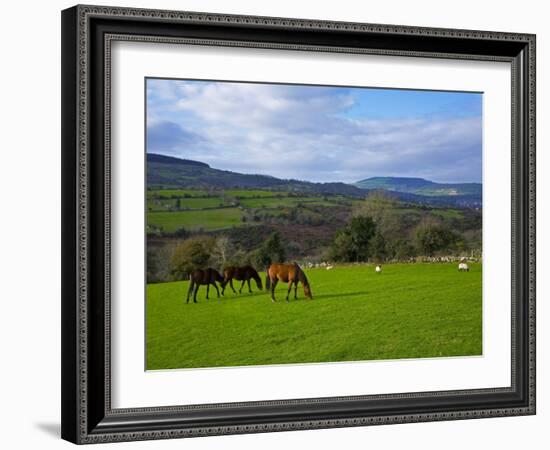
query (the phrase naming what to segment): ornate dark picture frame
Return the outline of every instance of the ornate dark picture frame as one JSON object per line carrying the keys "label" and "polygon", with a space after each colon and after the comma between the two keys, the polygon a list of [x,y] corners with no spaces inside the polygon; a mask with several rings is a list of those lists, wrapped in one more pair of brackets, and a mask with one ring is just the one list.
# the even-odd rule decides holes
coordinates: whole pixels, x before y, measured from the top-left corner
{"label": "ornate dark picture frame", "polygon": [[[76,6],[62,11],[62,437],[76,444],[352,426],[535,414],[535,35],[321,21],[90,6]],[[148,42],[232,46],[326,52],[337,52],[498,61],[508,61],[512,68],[512,297],[511,386],[502,388],[291,400],[128,409],[111,408],[110,294],[110,45],[114,40],[139,40]]]}

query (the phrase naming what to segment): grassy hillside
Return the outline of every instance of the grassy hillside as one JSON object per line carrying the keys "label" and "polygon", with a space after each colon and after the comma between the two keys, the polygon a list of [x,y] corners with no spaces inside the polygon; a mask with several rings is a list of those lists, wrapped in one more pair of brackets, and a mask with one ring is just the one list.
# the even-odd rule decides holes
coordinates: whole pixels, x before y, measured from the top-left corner
{"label": "grassy hillside", "polygon": [[184,228],[188,230],[202,229],[205,230],[214,230],[227,228],[242,225],[242,211],[237,208],[221,208],[219,209],[211,209],[169,212],[150,212],[147,216],[147,220],[149,228],[162,227],[163,232],[168,233],[173,233],[179,229]]}
{"label": "grassy hillside", "polygon": [[454,264],[393,264],[384,266],[384,273],[376,276],[371,265],[337,267],[332,270],[314,269],[306,271],[311,283],[314,300],[305,300],[300,286],[297,301],[285,302],[286,286],[278,285],[276,294],[278,302],[272,304],[267,293],[253,286],[254,293],[238,295],[230,293],[218,300],[214,289],[210,291],[210,300],[205,300],[205,287],[200,287],[197,304],[185,302],[188,285],[187,281],[147,285],[146,360],[147,369],[189,368],[273,364],[478,355],[482,354],[482,266],[474,263],[469,273],[459,273]]}
{"label": "grassy hillside", "polygon": [[[205,230],[227,229],[231,227],[270,222],[272,217],[286,217],[290,220],[292,216],[309,217],[313,221],[319,215],[323,221],[329,220],[337,210],[351,214],[352,208],[360,204],[362,200],[335,195],[303,194],[296,194],[256,189],[236,189],[204,191],[199,189],[148,190],[147,195],[147,221],[150,229],[161,230],[163,234],[170,234],[183,227],[190,231],[201,228]],[[429,208],[407,203],[398,203],[399,209],[395,211],[402,215],[408,215],[419,220],[423,217],[432,215],[439,218],[461,220],[467,212],[463,209],[447,208]]]}
{"label": "grassy hillside", "polygon": [[268,190],[277,194],[298,193],[309,195],[338,195],[350,198],[363,198],[371,190],[385,189],[391,191],[399,200],[434,206],[481,207],[481,185],[476,183],[462,184],[440,184],[419,178],[403,178],[381,177],[366,179],[353,184],[337,182],[318,183],[292,179],[281,179],[264,174],[246,174],[212,168],[205,163],[148,153],[147,158],[147,185],[149,189],[167,190],[184,192],[190,189],[196,189],[208,192],[215,190],[232,190],[236,192],[244,190]]}
{"label": "grassy hillside", "polygon": [[425,196],[475,196],[481,198],[482,192],[482,185],[478,183],[437,183],[420,178],[394,177],[373,177],[355,183],[355,185],[363,189],[381,189]]}

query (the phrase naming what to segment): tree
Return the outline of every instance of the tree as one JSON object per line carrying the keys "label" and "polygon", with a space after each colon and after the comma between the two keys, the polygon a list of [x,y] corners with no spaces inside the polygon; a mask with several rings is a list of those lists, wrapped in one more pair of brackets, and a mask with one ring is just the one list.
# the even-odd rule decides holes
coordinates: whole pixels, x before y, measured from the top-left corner
{"label": "tree", "polygon": [[330,259],[336,261],[347,262],[356,260],[356,254],[354,250],[350,232],[346,229],[337,232],[333,241],[330,252]]}
{"label": "tree", "polygon": [[211,258],[212,260],[218,268],[222,268],[228,265],[231,255],[235,253],[235,247],[227,236],[221,236],[216,239],[215,244],[212,249],[212,253]]}
{"label": "tree", "polygon": [[416,236],[417,244],[420,252],[428,256],[432,256],[437,252],[450,249],[458,240],[458,235],[443,225],[439,224],[430,224],[426,225],[422,225],[417,229]]}
{"label": "tree", "polygon": [[172,272],[175,278],[180,280],[185,278],[194,270],[207,268],[210,263],[211,255],[216,242],[214,238],[203,236],[198,236],[186,240],[177,245],[172,256]]}
{"label": "tree", "polygon": [[417,255],[417,251],[415,246],[407,239],[398,239],[391,244],[390,253],[394,255],[399,261],[404,259],[413,257]]}
{"label": "tree", "polygon": [[369,244],[376,232],[376,226],[371,217],[357,216],[352,218],[350,224],[345,228],[336,233],[331,250],[331,257],[336,261],[344,261],[349,262],[362,261],[366,261],[370,254]]}
{"label": "tree", "polygon": [[375,235],[376,229],[376,225],[371,217],[357,216],[352,218],[349,227],[349,231],[355,255],[355,261],[367,261],[369,254],[369,245],[371,238]]}
{"label": "tree", "polygon": [[274,232],[262,245],[255,253],[253,256],[254,261],[257,267],[263,268],[268,266],[273,263],[283,263],[286,259],[286,250],[282,243],[278,232]]}
{"label": "tree", "polygon": [[184,238],[188,237],[189,233],[184,227],[181,227],[177,229],[173,233],[175,237],[186,239]]}
{"label": "tree", "polygon": [[399,216],[397,212],[398,201],[384,190],[374,190],[369,193],[366,199],[354,208],[353,216],[362,216],[371,217],[376,225],[379,232],[383,234],[386,239],[399,233]]}
{"label": "tree", "polygon": [[386,241],[383,235],[378,231],[377,231],[373,237],[370,244],[370,252],[371,256],[379,262],[385,261],[388,255],[388,250]]}

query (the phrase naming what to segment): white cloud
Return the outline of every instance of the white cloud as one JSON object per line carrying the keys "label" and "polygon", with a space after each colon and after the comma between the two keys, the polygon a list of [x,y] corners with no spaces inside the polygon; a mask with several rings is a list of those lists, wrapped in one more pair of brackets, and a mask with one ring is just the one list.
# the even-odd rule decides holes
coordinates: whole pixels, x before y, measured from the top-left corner
{"label": "white cloud", "polygon": [[166,82],[162,89],[156,88],[164,83],[155,82],[148,113],[156,125],[162,120],[177,123],[185,136],[194,135],[201,137],[195,141],[176,139],[168,151],[172,154],[206,162],[217,168],[249,173],[264,173],[283,178],[295,178],[313,181],[338,181],[351,182],[371,176],[419,176],[441,181],[479,180],[481,175],[481,117],[468,117],[428,116],[411,118],[371,119],[349,115],[357,101],[350,90],[318,87],[298,88],[292,86],[243,83],[206,83]]}

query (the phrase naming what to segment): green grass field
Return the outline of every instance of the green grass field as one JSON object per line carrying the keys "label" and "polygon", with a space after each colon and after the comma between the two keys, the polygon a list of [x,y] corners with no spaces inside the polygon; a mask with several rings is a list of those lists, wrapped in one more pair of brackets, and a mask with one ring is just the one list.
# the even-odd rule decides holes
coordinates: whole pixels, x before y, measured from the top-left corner
{"label": "green grass field", "polygon": [[282,191],[276,191],[256,189],[233,189],[229,190],[224,190],[225,195],[230,196],[237,198],[245,198],[268,197],[284,197],[288,196],[288,192]]}
{"label": "green grass field", "polygon": [[204,190],[194,189],[155,189],[147,191],[147,198],[157,197],[158,198],[168,198],[189,196],[194,197],[200,197],[208,195],[208,192]]}
{"label": "green grass field", "polygon": [[325,205],[329,206],[334,204],[332,203],[323,201],[323,199],[318,197],[287,197],[285,198],[253,198],[241,200],[240,203],[247,208],[273,208],[291,206],[295,206],[300,203],[307,204]]}
{"label": "green grass field", "polygon": [[[218,197],[198,197],[194,198],[179,198],[179,205],[180,209],[197,209],[216,208],[224,205],[224,201]],[[170,208],[176,208],[178,199],[167,198],[165,199],[153,200],[149,199],[147,203],[147,207],[149,211],[165,211]]]}
{"label": "green grass field", "polygon": [[210,289],[210,300],[205,300],[206,288],[201,286],[196,303],[185,304],[188,281],[147,285],[146,336],[146,369],[191,368],[274,364],[477,355],[482,354],[482,265],[472,264],[469,272],[458,273],[456,264],[387,264],[380,275],[375,274],[372,265],[336,267],[332,270],[318,269],[306,270],[314,296],[314,300],[305,300],[300,285],[297,301],[284,302],[287,287],[279,284],[276,291],[277,303],[271,303],[268,293],[253,286],[254,294],[233,294],[228,286],[225,296],[218,300],[214,289]]}
{"label": "green grass field", "polygon": [[241,219],[242,215],[242,211],[237,208],[224,208],[222,209],[210,209],[190,211],[166,212],[148,212],[147,217],[148,225],[162,226],[162,229],[166,232],[173,232],[182,227],[191,230],[201,228],[205,230],[221,229],[233,226],[238,226],[242,225]]}

